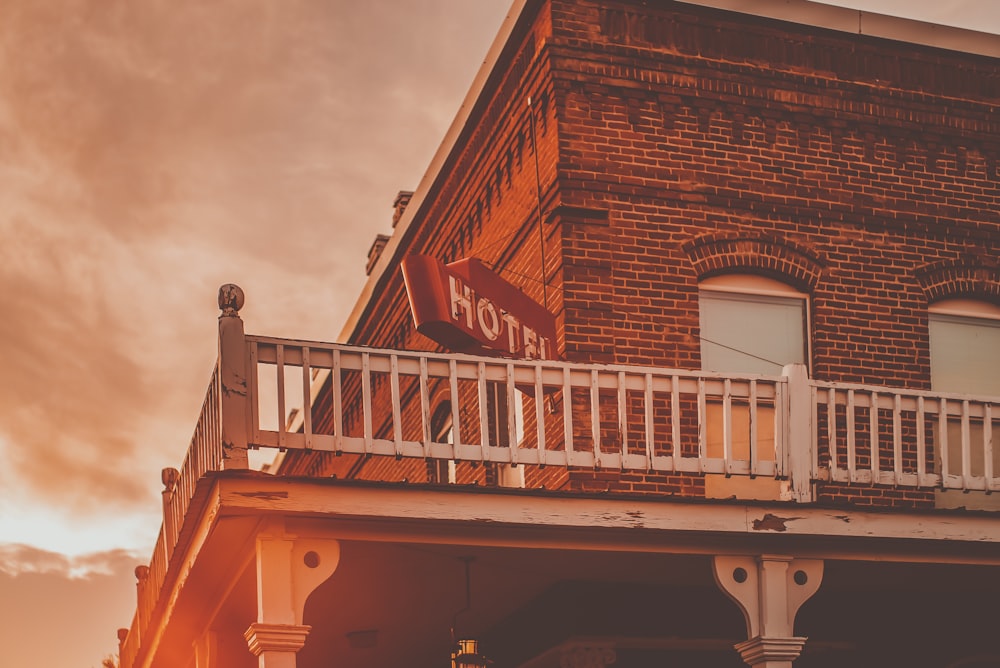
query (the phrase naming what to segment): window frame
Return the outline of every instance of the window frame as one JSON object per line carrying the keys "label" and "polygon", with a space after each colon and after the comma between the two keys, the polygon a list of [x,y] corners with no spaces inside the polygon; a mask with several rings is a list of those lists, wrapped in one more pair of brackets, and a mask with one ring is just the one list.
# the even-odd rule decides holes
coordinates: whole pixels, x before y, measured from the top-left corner
{"label": "window frame", "polygon": [[[795,302],[801,302],[803,315],[802,322],[803,329],[802,336],[804,347],[804,362],[811,377],[813,367],[812,360],[813,355],[811,303],[811,295],[775,278],[747,272],[734,272],[703,278],[698,282],[699,314],[699,346],[703,340],[701,303],[707,292],[709,299],[725,299],[724,294],[734,301],[786,305]],[[766,375],[780,375],[780,370],[775,373]],[[704,371],[704,359],[701,364]],[[702,349],[699,354],[705,355]]]}
{"label": "window frame", "polygon": [[[938,383],[934,383],[935,356],[934,352],[935,344],[932,328],[933,323],[953,324],[966,326],[1000,328],[1000,306],[985,300],[966,297],[955,297],[935,301],[927,306],[927,333],[930,383],[932,390],[944,392],[957,392],[946,384],[941,388],[941,378]],[[1000,396],[1000,379],[998,379],[998,390],[987,395],[991,396]],[[982,394],[980,393],[958,392],[962,394]]]}
{"label": "window frame", "polygon": [[[956,391],[946,379],[939,376],[935,383],[935,338],[932,333],[934,322],[995,328],[1000,329],[1000,306],[986,300],[962,296],[957,296],[935,301],[927,306],[927,338],[930,387],[932,391],[947,394],[964,394],[972,396],[985,396],[980,392]],[[954,490],[935,490],[935,505],[940,508],[960,508],[983,510],[995,510],[1000,508],[1000,500],[996,495],[969,494]],[[948,448],[949,469],[953,472],[962,467],[961,453],[955,449],[961,438],[949,433]],[[981,451],[977,447],[969,453],[974,476],[981,465],[978,458]],[[982,438],[976,435],[981,434],[982,427],[972,423],[970,427],[970,440],[973,446]],[[987,392],[986,396],[1000,396],[1000,378],[998,378],[996,392]],[[994,450],[994,471],[1000,460],[1000,452]],[[957,429],[949,418],[949,432]],[[939,465],[942,457],[939,452],[936,456]],[[962,665],[962,661],[952,665]]]}

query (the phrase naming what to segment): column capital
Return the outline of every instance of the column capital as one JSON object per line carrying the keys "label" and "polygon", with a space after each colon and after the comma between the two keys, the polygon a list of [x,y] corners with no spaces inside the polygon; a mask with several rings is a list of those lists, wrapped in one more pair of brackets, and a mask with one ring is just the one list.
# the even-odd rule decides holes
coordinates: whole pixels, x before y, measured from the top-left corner
{"label": "column capital", "polygon": [[312,627],[307,625],[273,624],[256,622],[251,624],[244,634],[250,650],[255,656],[259,656],[264,652],[272,651],[285,652],[296,652],[302,648]]}
{"label": "column capital", "polygon": [[802,559],[784,555],[765,554],[757,556],[715,556],[714,561],[714,572],[716,583],[740,608],[747,624],[748,640],[734,646],[745,662],[754,668],[790,668],[802,649],[807,638],[794,636],[795,617],[801,605],[819,589],[823,574],[823,561],[814,559]]}
{"label": "column capital", "polygon": [[734,646],[746,664],[753,666],[761,665],[766,666],[773,665],[773,662],[786,662],[790,665],[800,654],[807,639],[803,637],[774,637],[770,638],[757,636]]}

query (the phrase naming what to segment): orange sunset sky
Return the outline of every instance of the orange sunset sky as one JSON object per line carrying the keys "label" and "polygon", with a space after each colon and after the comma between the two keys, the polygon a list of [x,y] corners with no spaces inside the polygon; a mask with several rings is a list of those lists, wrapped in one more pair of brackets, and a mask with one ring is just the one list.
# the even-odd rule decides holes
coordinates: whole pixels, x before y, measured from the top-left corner
{"label": "orange sunset sky", "polygon": [[[118,648],[114,630],[130,625],[135,593],[133,568],[147,562],[160,524],[160,469],[181,465],[216,356],[217,286],[230,281],[242,285],[248,298],[242,313],[248,333],[335,341],[362,285],[366,254],[376,234],[390,232],[393,199],[400,189],[414,189],[459,106],[510,5],[507,0],[1,0],[0,5],[0,458],[0,664],[49,668],[93,668]],[[995,0],[827,0],[831,3],[1000,34],[1000,3]]]}

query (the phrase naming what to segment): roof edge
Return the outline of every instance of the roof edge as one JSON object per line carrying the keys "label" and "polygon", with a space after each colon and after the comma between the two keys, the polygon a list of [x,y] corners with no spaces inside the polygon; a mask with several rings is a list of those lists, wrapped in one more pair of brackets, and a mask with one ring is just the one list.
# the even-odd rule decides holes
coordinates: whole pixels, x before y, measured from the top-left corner
{"label": "roof edge", "polygon": [[728,11],[836,31],[955,51],[968,54],[1000,57],[1000,35],[963,28],[821,3],[810,0],[680,0],[679,3]]}
{"label": "roof edge", "polygon": [[388,278],[387,270],[398,265],[401,241],[410,237],[410,229],[414,220],[427,203],[425,199],[440,175],[442,169],[464,131],[496,66],[523,16],[525,7],[534,0],[514,0],[469,89],[464,98],[454,119],[450,125],[389,240],[371,271],[354,306],[343,327],[336,342],[348,342],[361,320],[379,285]]}

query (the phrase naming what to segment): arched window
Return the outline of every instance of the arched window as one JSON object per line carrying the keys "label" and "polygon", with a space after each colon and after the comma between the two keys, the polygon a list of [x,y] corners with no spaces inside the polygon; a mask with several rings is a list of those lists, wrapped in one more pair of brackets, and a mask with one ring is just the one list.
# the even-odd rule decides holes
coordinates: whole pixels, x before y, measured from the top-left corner
{"label": "arched window", "polygon": [[[699,285],[700,332],[702,369],[722,373],[747,373],[779,376],[784,365],[794,363],[806,364],[809,358],[808,327],[808,297],[790,286],[768,277],[745,274],[728,274],[703,280]],[[706,496],[711,498],[782,499],[782,483],[772,478],[749,478],[706,475]],[[775,456],[775,407],[758,403],[756,431],[758,461],[773,461]],[[750,405],[733,402],[731,414],[733,457],[742,461],[750,458]],[[723,457],[723,405],[710,402],[706,407],[706,443],[708,457]]]}
{"label": "arched window", "polygon": [[[929,307],[928,326],[932,390],[969,395],[1000,396],[1000,306],[978,300],[955,298],[935,302]],[[964,494],[958,491],[939,491],[937,495],[937,504],[942,507],[1000,508],[1000,500],[993,495]],[[984,427],[982,419],[972,419],[969,428],[969,469],[974,476],[985,475]],[[951,475],[962,473],[965,463],[963,459],[961,420],[948,420],[948,470]],[[993,470],[1000,473],[1000,448],[993,446]],[[993,441],[1000,428],[1000,416],[992,420]]]}

